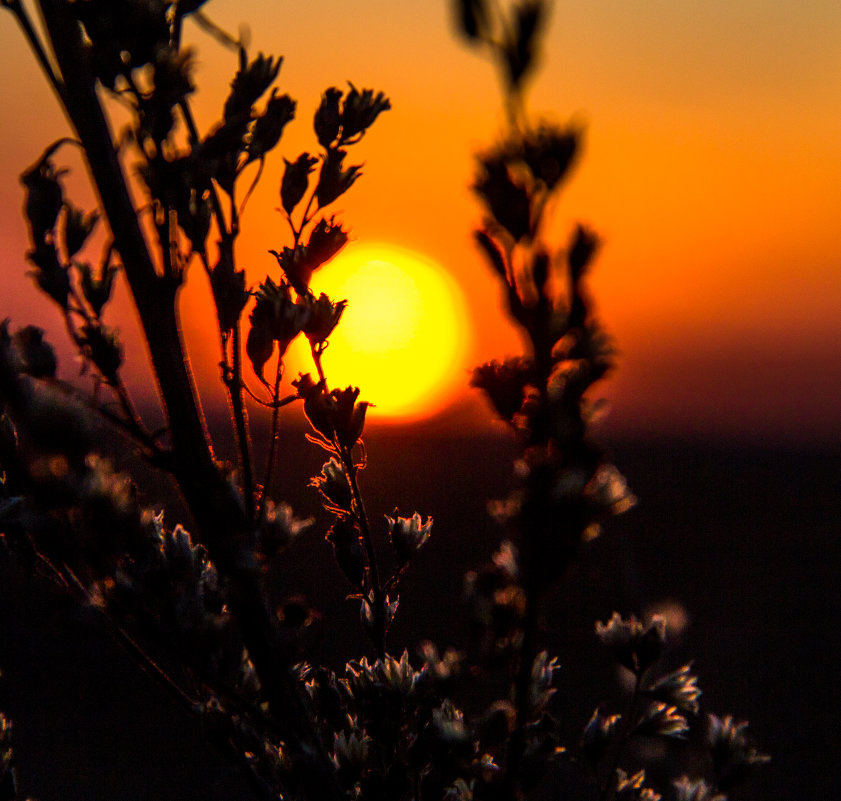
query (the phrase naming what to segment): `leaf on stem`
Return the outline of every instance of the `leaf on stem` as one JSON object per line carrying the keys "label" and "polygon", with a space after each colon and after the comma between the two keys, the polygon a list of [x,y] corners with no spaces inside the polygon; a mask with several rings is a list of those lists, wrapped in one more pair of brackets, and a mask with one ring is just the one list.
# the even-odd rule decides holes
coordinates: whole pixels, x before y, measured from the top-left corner
{"label": "leaf on stem", "polygon": [[[220,256],[218,261],[211,271],[210,278],[211,286],[215,302],[220,329],[223,334],[232,331],[248,301],[249,294],[246,288],[246,279],[245,270],[235,270],[232,249],[232,245],[228,246],[223,245],[220,249]],[[258,343],[264,332],[258,332],[255,336],[257,340],[252,346],[259,353],[261,349]],[[261,317],[264,313],[260,312],[257,317]]]}
{"label": "leaf on stem", "polygon": [[376,93],[371,89],[359,90],[349,81],[350,90],[345,97],[342,105],[341,122],[341,133],[340,144],[350,144],[358,140],[373,123],[382,112],[391,109],[390,101],[382,91]]}

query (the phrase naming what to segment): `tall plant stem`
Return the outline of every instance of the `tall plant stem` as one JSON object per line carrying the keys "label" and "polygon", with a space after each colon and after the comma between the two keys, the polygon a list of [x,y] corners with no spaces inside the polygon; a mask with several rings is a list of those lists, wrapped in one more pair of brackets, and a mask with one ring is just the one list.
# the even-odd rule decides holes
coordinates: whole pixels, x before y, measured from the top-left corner
{"label": "tall plant stem", "polygon": [[300,689],[290,673],[292,656],[277,633],[276,622],[266,606],[258,571],[245,556],[252,544],[252,524],[245,514],[241,498],[216,465],[185,354],[176,309],[178,282],[173,276],[158,276],[135,210],[105,115],[99,100],[82,31],[66,0],[39,0],[46,27],[65,86],[59,99],[84,148],[87,164],[120,255],[148,346],[159,392],[170,425],[173,453],[172,471],[192,515],[201,541],[230,587],[229,603],[267,696],[269,706],[300,769],[302,795],[309,799],[343,800],[334,767],[320,739]]}
{"label": "tall plant stem", "polygon": [[531,714],[529,699],[531,683],[531,673],[537,651],[537,632],[539,601],[538,592],[532,588],[526,588],[526,603],[523,622],[523,636],[519,656],[519,661],[514,682],[514,699],[516,715],[516,726],[509,742],[507,768],[512,798],[520,798],[520,769],[525,748],[525,727]]}

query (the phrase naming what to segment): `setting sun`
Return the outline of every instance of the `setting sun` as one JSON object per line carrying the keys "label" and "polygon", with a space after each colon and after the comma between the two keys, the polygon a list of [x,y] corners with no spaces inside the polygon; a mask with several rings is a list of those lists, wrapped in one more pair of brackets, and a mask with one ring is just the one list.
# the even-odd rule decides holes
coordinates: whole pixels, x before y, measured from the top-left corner
{"label": "setting sun", "polygon": [[[442,408],[464,381],[464,370],[470,337],[465,303],[460,288],[441,266],[418,254],[388,245],[352,246],[317,273],[312,282],[314,293],[325,292],[334,300],[347,299],[348,305],[324,355],[325,370],[330,387],[360,386],[362,398],[375,405],[370,412],[371,417],[400,418],[429,416]],[[308,350],[302,342],[287,355],[287,375],[310,370]]]}

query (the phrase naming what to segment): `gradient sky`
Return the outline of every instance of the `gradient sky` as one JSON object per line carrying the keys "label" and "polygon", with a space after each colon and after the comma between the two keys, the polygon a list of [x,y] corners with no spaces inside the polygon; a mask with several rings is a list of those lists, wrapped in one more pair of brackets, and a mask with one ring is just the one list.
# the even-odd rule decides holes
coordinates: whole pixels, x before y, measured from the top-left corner
{"label": "gradient sky", "polygon": [[[583,121],[587,130],[585,155],[556,212],[559,242],[576,219],[590,223],[606,240],[591,282],[597,308],[620,349],[619,369],[603,390],[612,402],[613,429],[773,441],[798,437],[836,443],[841,440],[841,4],[834,0],[633,0],[555,1],[542,68],[528,97],[536,116]],[[356,154],[366,162],[364,177],[340,204],[347,222],[361,241],[392,243],[432,257],[451,271],[468,295],[476,335],[472,363],[518,352],[518,337],[501,321],[497,289],[471,245],[470,233],[480,209],[466,188],[472,176],[471,154],[501,130],[499,95],[492,66],[454,38],[445,0],[277,1],[213,0],[205,8],[214,19],[231,31],[249,22],[253,49],[285,55],[280,86],[299,100],[298,119],[287,130],[280,151],[289,158],[314,145],[308,124],[322,89],[346,81],[387,91],[394,109],[379,120]],[[30,289],[21,255],[26,247],[17,174],[66,128],[10,14],[0,15],[1,108],[0,249],[8,276],[0,313],[19,325],[34,321],[61,336],[56,313]],[[255,281],[273,266],[264,253],[285,243],[280,218],[274,212],[281,160],[277,154],[247,214],[240,256]],[[234,57],[199,32],[199,118],[204,129],[214,123],[235,67]],[[193,347],[197,372],[214,371],[215,350]],[[191,338],[196,318],[187,314],[184,327]],[[73,193],[78,203],[90,198],[81,187]]]}

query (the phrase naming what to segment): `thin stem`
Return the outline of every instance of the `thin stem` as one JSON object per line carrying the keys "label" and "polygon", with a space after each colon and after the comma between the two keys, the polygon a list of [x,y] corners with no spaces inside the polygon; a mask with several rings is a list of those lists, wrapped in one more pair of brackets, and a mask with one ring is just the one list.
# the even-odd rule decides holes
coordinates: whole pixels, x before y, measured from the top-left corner
{"label": "thin stem", "polygon": [[3,0],[2,5],[13,13],[22,29],[30,46],[35,54],[42,69],[59,98],[64,102],[64,85],[55,72],[36,32],[20,0]]}
{"label": "thin stem", "polygon": [[215,23],[199,8],[191,16],[194,22],[217,41],[224,46],[234,49],[242,47],[241,41],[234,38]]}
{"label": "thin stem", "polygon": [[249,186],[239,207],[239,217],[243,216],[245,208],[263,173],[265,162],[265,156],[261,156],[259,160],[258,170],[254,178]]}
{"label": "thin stem", "polygon": [[384,660],[386,652],[386,639],[385,598],[380,581],[376,552],[374,548],[367,514],[357,479],[357,469],[349,449],[341,447],[339,453],[346,470],[356,509],[356,516],[362,532],[364,545],[368,559],[374,604],[374,644],[379,658]]}
{"label": "thin stem", "polygon": [[313,359],[319,379],[323,386],[326,394],[327,391],[327,383],[322,361],[322,355],[324,350],[323,343],[319,344],[311,343],[311,351]]}
{"label": "thin stem", "polygon": [[241,467],[243,472],[243,491],[245,504],[249,519],[254,520],[254,484],[251,449],[251,440],[249,431],[247,413],[242,392],[242,375],[240,331],[239,320],[233,326],[232,349],[232,368],[230,382],[227,384],[234,417],[240,456]]}
{"label": "thin stem", "polygon": [[274,400],[271,421],[271,433],[269,451],[267,458],[263,484],[260,493],[257,511],[257,520],[262,519],[265,507],[265,500],[273,475],[279,436],[279,413],[281,405],[278,400],[281,379],[283,374],[283,365],[282,358],[278,357],[273,394]]}
{"label": "thin stem", "polygon": [[99,608],[103,618],[109,625],[112,636],[138,659],[142,667],[146,668],[188,711],[195,712],[195,702],[143,649],[113,618],[106,614],[91,596],[88,590],[70,567],[65,562],[61,567],[61,572],[68,580],[66,586],[75,588],[89,608]]}
{"label": "thin stem", "polygon": [[311,192],[304,210],[299,228],[295,229],[290,216],[289,221],[293,231],[293,249],[298,245],[302,234],[305,227],[317,213],[320,207],[317,207],[315,212],[310,217],[310,210],[316,198],[317,184]]}

